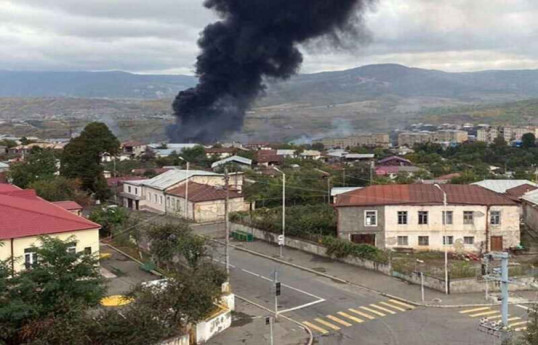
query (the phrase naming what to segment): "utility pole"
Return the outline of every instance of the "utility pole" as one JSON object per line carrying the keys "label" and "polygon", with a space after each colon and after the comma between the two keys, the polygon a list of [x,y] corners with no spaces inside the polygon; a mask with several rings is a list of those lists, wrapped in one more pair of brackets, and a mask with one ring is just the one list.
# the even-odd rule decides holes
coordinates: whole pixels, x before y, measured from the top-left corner
{"label": "utility pole", "polygon": [[426,302],[425,301],[425,297],[424,282],[424,274],[421,270],[420,274],[421,280],[421,293],[422,303]]}
{"label": "utility pole", "polygon": [[228,208],[229,198],[229,179],[228,170],[229,169],[225,168],[225,195],[226,193],[225,200],[225,237],[226,235],[225,244],[225,258],[226,272],[229,278],[229,222]]}
{"label": "utility pole", "polygon": [[279,240],[280,252],[280,257],[284,256],[283,255],[283,248],[285,244],[285,238],[286,216],[286,174],[278,168],[274,167],[274,169],[282,174],[282,234]]}
{"label": "utility pole", "polygon": [[269,325],[270,327],[270,345],[272,345],[274,344],[273,335],[273,317],[269,316],[267,317],[266,318],[266,325]]}
{"label": "utility pole", "polygon": [[373,177],[374,165],[374,161],[372,160],[370,164],[370,185],[374,184],[373,183]]}
{"label": "utility pole", "polygon": [[446,231],[447,213],[447,195],[445,191],[441,188],[439,184],[434,184],[434,186],[440,190],[443,194],[443,209],[442,230],[443,236],[444,258],[445,281],[445,294],[449,294],[448,270],[448,250],[447,246],[448,238]]}
{"label": "utility pole", "polygon": [[189,189],[188,191],[189,183],[189,170],[190,164],[188,161],[186,164],[186,178],[185,197],[185,206],[184,217],[188,220],[188,196]]}
{"label": "utility pole", "polygon": [[280,296],[281,292],[281,284],[278,280],[278,272],[275,268],[274,275],[274,286],[275,292],[274,290],[275,296],[275,321],[278,317],[278,296]]}
{"label": "utility pole", "polygon": [[327,185],[328,201],[328,205],[332,204],[331,203],[331,184],[330,180],[332,176],[328,176],[327,181]]}

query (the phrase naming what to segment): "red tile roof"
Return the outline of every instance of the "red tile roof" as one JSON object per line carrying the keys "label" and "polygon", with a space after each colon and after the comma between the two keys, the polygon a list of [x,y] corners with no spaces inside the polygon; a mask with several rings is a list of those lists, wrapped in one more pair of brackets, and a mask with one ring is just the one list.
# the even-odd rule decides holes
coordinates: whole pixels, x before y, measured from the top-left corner
{"label": "red tile roof", "polygon": [[122,183],[128,181],[132,181],[148,179],[146,177],[138,176],[125,176],[123,177],[116,177],[108,178],[106,179],[107,183],[108,186],[111,187],[117,186]]}
{"label": "red tile roof", "polygon": [[380,160],[378,161],[378,165],[395,165],[393,164],[402,165],[412,165],[412,162],[404,158],[397,156],[392,156]]}
{"label": "red tile roof", "polygon": [[277,155],[277,151],[275,150],[261,150],[256,152],[256,161],[259,163],[270,163],[274,162],[276,163],[280,163],[284,161],[284,157],[282,156]]}
{"label": "red tile roof", "polygon": [[2,193],[14,191],[21,190],[19,187],[9,184],[5,183],[0,183],[0,193]]}
{"label": "red tile roof", "polygon": [[538,187],[528,184],[524,184],[519,186],[506,190],[506,195],[512,199],[513,200],[519,200],[523,195],[527,193],[538,189]]}
{"label": "red tile roof", "polygon": [[[18,189],[0,193],[0,239],[5,239],[44,235],[83,230],[100,228],[100,225],[72,213],[61,207],[37,197],[34,190],[22,190]],[[8,189],[3,185],[3,190]]]}
{"label": "red tile roof", "polygon": [[[188,182],[188,197],[189,201],[194,202],[201,202],[219,200],[224,200],[226,196],[226,191],[222,187],[220,188],[213,186],[206,185],[193,182]],[[185,198],[186,190],[186,184],[182,184],[182,185],[171,190],[166,193],[184,198]],[[231,190],[229,192],[229,199],[238,198],[242,198],[243,195]]]}
{"label": "red tile roof", "polygon": [[[339,195],[336,205],[336,207],[357,206],[407,205],[443,205],[443,194],[435,185],[419,184],[411,184],[409,185],[376,185],[353,191]],[[448,204],[457,205],[516,205],[513,201],[506,197],[493,192],[481,187],[473,185],[454,185],[448,184],[441,187],[446,192]]]}
{"label": "red tile roof", "polygon": [[70,211],[73,210],[81,210],[84,208],[76,202],[74,201],[58,201],[56,202],[52,202],[52,203],[65,209]]}

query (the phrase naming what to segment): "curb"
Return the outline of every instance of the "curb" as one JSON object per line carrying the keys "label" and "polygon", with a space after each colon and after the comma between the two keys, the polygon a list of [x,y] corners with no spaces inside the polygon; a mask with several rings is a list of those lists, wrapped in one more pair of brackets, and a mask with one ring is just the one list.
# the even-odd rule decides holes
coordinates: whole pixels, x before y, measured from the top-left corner
{"label": "curb", "polygon": [[[376,293],[380,295],[419,307],[436,308],[454,308],[477,307],[488,307],[500,305],[500,303],[480,303],[468,304],[446,305],[438,304],[420,303],[397,296],[396,296],[377,290],[355,283],[324,273],[302,266],[288,262],[284,260],[277,258],[248,249],[233,245],[229,245],[234,249],[271,260],[289,266],[320,276],[345,284],[356,286],[369,291]],[[525,302],[511,302],[510,305],[523,304],[535,304],[531,301]],[[210,240],[225,246],[225,243],[212,239]]]}

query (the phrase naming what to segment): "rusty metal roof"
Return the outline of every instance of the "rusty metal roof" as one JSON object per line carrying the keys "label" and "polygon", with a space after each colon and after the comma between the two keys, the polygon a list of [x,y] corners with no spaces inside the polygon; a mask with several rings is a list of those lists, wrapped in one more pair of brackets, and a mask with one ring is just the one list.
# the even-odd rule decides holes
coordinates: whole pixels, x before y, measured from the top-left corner
{"label": "rusty metal roof", "polygon": [[[360,206],[406,205],[443,205],[443,194],[435,185],[421,184],[395,185],[376,185],[353,191],[339,195],[335,207]],[[475,185],[462,185],[446,184],[440,187],[446,192],[448,204],[455,205],[516,205],[513,201],[504,196]]]}

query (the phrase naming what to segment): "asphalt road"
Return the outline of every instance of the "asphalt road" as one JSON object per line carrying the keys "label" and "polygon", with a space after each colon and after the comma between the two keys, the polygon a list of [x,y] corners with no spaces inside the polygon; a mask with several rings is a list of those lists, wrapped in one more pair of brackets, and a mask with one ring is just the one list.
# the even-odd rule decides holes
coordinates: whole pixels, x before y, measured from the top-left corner
{"label": "asphalt road", "polygon": [[[498,320],[499,311],[494,308],[475,308],[449,309],[414,307],[355,286],[344,284],[264,258],[231,248],[230,253],[230,269],[232,289],[236,294],[273,311],[275,306],[273,277],[276,270],[282,286],[281,295],[278,299],[278,312],[304,324],[313,331],[317,344],[331,345],[335,344],[394,345],[433,345],[456,345],[501,344],[499,339],[478,330],[479,318],[488,317]],[[524,327],[526,310],[511,305],[510,312],[514,329]],[[214,261],[224,263],[224,251],[221,245],[213,250]]]}

